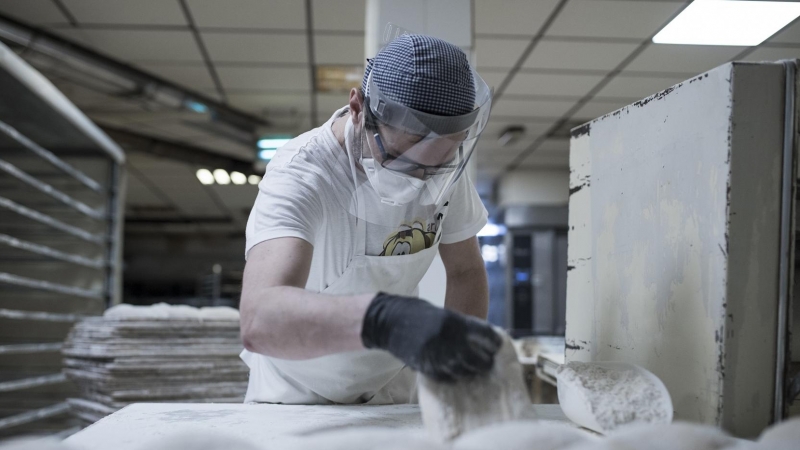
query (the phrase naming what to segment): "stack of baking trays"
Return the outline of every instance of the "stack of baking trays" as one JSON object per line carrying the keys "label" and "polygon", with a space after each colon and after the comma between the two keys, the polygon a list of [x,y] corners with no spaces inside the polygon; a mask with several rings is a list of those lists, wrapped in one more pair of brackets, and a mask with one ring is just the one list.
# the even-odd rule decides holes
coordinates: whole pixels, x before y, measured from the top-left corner
{"label": "stack of baking trays", "polygon": [[122,305],[109,309],[103,317],[89,318],[78,323],[69,334],[63,350],[65,374],[78,386],[81,397],[67,400],[73,411],[83,421],[91,423],[129,404],[139,402],[242,402],[247,385],[248,369],[238,356],[242,348],[239,331],[238,311],[227,307],[199,308],[160,304],[149,307]]}

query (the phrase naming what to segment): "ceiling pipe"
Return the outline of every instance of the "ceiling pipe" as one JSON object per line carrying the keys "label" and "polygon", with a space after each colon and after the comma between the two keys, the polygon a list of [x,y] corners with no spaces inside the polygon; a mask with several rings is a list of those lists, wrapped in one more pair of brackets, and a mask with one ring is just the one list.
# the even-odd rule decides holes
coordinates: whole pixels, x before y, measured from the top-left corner
{"label": "ceiling pipe", "polygon": [[207,108],[212,120],[253,133],[261,127],[270,126],[269,122],[260,117],[238,110],[202,94],[197,93],[91,50],[83,46],[73,43],[41,29],[24,24],[6,16],[0,15],[0,39],[24,48],[50,57],[69,65],[73,69],[93,76],[97,79],[118,87],[123,91],[123,95],[151,100],[168,107],[196,111],[198,106]]}

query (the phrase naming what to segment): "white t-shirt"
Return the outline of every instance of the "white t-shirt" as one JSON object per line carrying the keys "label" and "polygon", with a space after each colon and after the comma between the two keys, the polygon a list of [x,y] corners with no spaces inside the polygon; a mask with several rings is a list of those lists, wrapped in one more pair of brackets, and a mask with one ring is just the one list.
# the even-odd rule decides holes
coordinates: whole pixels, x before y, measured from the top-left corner
{"label": "white t-shirt", "polygon": [[[331,128],[333,120],[349,112],[347,106],[337,111],[328,122],[295,138],[279,149],[267,168],[266,173],[259,185],[259,192],[247,223],[245,256],[258,243],[275,238],[294,237],[308,241],[314,248],[307,289],[320,292],[337,279],[345,270],[354,252],[356,226],[354,188],[350,163],[345,149],[337,140]],[[458,181],[446,207],[443,223],[440,224],[443,210],[415,204],[393,206],[382,203],[363,172],[359,170],[357,183],[361,186],[367,219],[366,255],[385,256],[414,253],[425,248],[429,248],[438,227],[442,226],[440,242],[444,244],[456,243],[475,236],[487,221],[487,213],[474,187],[465,172]]]}

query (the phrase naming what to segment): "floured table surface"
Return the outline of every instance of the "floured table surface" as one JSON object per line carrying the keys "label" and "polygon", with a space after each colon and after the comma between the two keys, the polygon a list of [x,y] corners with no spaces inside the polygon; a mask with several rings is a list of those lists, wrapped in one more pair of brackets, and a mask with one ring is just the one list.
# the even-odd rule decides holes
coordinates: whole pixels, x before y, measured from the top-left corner
{"label": "floured table surface", "polygon": [[[381,427],[422,429],[422,421],[418,405],[352,406],[323,406],[256,404],[199,404],[137,403],[124,408],[66,439],[65,443],[79,450],[107,449],[122,450],[138,449],[144,441],[181,432],[216,430],[266,448],[276,448],[296,442],[299,438],[322,432],[359,427]],[[570,423],[558,405],[532,405],[523,418],[533,420],[550,420]]]}

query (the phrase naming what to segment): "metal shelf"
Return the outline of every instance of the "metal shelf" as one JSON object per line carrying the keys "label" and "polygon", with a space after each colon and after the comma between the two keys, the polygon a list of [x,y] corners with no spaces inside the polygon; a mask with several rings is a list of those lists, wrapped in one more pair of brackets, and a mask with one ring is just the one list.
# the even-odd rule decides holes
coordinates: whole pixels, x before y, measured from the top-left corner
{"label": "metal shelf", "polygon": [[0,355],[17,354],[43,353],[60,351],[64,343],[58,342],[53,343],[42,343],[20,344],[16,344],[0,345]]}
{"label": "metal shelf", "polygon": [[4,319],[25,320],[30,320],[52,322],[76,322],[89,316],[74,314],[67,314],[32,311],[23,311],[4,309],[0,309],[0,318]]}
{"label": "metal shelf", "polygon": [[0,207],[8,209],[18,214],[76,237],[92,243],[101,244],[106,242],[105,238],[86,231],[80,228],[69,225],[59,220],[24,206],[4,197],[0,196]]}
{"label": "metal shelf", "polygon": [[43,386],[63,383],[67,381],[67,377],[62,373],[54,374],[28,378],[4,382],[0,382],[0,392],[9,392]]}
{"label": "metal shelf", "polygon": [[63,414],[70,410],[70,406],[65,401],[51,406],[39,409],[28,411],[27,412],[0,419],[0,430],[36,421]]}
{"label": "metal shelf", "polygon": [[15,275],[3,272],[0,272],[0,283],[2,283],[29,288],[86,298],[97,299],[103,299],[104,295],[100,292],[61,284],[29,278]]}
{"label": "metal shelf", "polygon": [[60,251],[49,247],[18,239],[8,235],[0,233],[0,243],[7,245],[11,247],[37,254],[43,256],[86,267],[98,269],[104,268],[106,264],[102,259],[92,259],[81,256]]}

